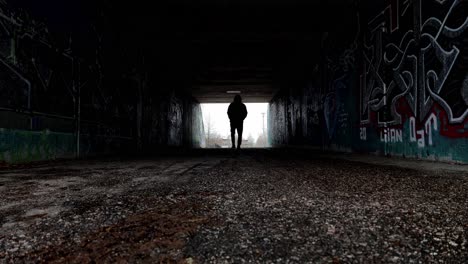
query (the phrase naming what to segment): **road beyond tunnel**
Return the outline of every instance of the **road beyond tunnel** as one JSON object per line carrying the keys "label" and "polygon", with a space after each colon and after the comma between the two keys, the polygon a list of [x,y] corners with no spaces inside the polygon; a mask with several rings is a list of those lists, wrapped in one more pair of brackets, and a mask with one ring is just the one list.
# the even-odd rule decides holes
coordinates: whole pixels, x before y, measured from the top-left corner
{"label": "road beyond tunnel", "polygon": [[393,165],[386,165],[387,159],[375,159],[370,156],[326,155],[317,152],[308,156],[299,151],[247,150],[239,157],[223,150],[200,150],[195,153],[134,160],[117,160],[113,159],[57,163],[28,168],[19,168],[0,172],[1,205],[0,210],[0,262],[17,262],[90,263],[141,262],[194,263],[328,263],[332,262],[359,263],[381,262],[388,263],[428,263],[441,261],[447,263],[463,263],[467,258],[467,209],[468,170],[462,166],[441,165],[436,169],[428,163],[401,160]]}

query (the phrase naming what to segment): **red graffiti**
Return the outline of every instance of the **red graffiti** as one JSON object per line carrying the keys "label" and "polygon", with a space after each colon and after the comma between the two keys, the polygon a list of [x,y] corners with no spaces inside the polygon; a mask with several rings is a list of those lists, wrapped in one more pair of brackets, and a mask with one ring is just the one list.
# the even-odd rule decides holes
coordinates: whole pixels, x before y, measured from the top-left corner
{"label": "red graffiti", "polygon": [[[436,115],[440,125],[439,134],[445,137],[457,139],[458,138],[468,138],[468,117],[463,123],[457,124],[450,124],[448,116],[444,109],[436,103],[434,103],[428,116],[432,113]],[[405,124],[410,121],[408,120],[414,116],[410,106],[408,105],[407,101],[402,98],[396,104],[397,111],[401,116],[401,125],[397,125],[389,126],[389,128],[396,129],[403,129]],[[378,113],[372,111],[370,117],[371,122],[370,123],[377,128]],[[422,122],[416,122],[416,129],[420,130],[424,129],[427,119]],[[363,127],[367,127],[370,125],[364,125]]]}
{"label": "red graffiti", "polygon": [[435,111],[439,113],[440,127],[441,127],[440,132],[441,135],[444,136],[451,138],[468,138],[468,119],[466,119],[463,123],[457,124],[449,124],[449,119],[446,113],[441,109],[443,108],[439,106],[435,106]]}

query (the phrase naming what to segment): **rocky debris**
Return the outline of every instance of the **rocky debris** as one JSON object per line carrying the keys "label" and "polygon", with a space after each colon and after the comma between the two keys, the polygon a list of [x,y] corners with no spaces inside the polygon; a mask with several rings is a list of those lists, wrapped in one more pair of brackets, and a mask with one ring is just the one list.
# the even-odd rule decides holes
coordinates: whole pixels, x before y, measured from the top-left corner
{"label": "rocky debris", "polygon": [[278,152],[260,151],[238,156],[222,155],[199,158],[168,157],[151,160],[74,162],[46,167],[0,172],[0,179],[9,196],[0,195],[0,263],[33,262],[71,263],[114,262],[153,263],[350,263],[427,263],[431,262],[462,263],[468,261],[468,173],[434,172],[373,165],[349,161],[289,155]]}
{"label": "rocky debris", "polygon": [[205,216],[197,216],[189,212],[194,211],[185,204],[174,208],[168,208],[163,204],[150,211],[133,215],[120,221],[116,224],[104,227],[79,239],[79,243],[71,243],[65,240],[61,243],[32,252],[27,255],[25,259],[48,263],[90,263],[94,261],[101,263],[119,263],[131,259],[136,262],[147,262],[156,261],[162,263],[180,262],[186,259],[181,254],[186,242],[199,226],[208,222],[209,218]]}

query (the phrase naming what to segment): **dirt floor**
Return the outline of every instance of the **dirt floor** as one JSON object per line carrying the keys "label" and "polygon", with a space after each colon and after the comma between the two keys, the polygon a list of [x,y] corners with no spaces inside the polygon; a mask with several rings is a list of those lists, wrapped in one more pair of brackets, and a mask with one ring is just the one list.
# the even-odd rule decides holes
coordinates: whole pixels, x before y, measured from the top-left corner
{"label": "dirt floor", "polygon": [[383,166],[385,159],[341,157],[268,150],[249,150],[237,155],[227,152],[199,151],[193,154],[126,160],[110,159],[86,161],[71,161],[0,169],[0,263],[42,262],[53,263],[263,263],[463,263],[468,263],[468,174],[466,167],[455,165],[420,166],[423,163],[404,161],[405,167],[393,162],[391,166]]}

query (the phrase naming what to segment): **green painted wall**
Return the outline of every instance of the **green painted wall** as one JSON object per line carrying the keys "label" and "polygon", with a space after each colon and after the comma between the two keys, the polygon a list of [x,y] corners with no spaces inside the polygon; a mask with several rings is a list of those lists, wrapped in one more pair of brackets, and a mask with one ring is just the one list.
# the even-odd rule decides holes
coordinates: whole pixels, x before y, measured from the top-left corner
{"label": "green painted wall", "polygon": [[76,147],[76,140],[74,134],[53,132],[47,131],[39,131],[41,132],[32,131],[5,129],[0,129],[0,162],[14,163],[56,159],[65,158],[71,158],[75,157]]}

